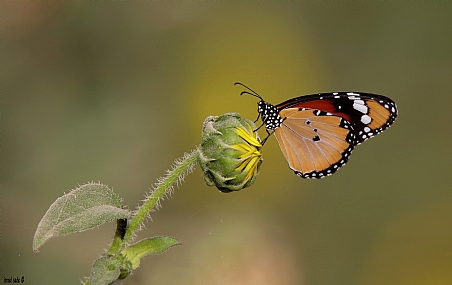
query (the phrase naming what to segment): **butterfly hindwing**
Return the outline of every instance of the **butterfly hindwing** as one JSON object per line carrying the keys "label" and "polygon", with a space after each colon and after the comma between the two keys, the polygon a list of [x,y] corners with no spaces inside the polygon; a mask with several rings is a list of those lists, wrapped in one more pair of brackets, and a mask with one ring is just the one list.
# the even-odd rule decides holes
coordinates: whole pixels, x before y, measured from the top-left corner
{"label": "butterfly hindwing", "polygon": [[279,113],[283,121],[279,128],[276,128],[274,132],[281,149],[292,170],[298,175],[304,178],[321,178],[332,174],[343,165],[346,163],[355,145],[355,134],[349,122],[341,117],[320,110],[308,109],[286,108]]}

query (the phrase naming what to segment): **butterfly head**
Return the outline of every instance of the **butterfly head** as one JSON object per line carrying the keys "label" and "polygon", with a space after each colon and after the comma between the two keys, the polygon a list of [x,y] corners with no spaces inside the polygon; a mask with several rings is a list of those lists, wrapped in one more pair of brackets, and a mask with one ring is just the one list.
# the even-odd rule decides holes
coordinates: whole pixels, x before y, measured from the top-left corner
{"label": "butterfly head", "polygon": [[260,100],[258,103],[258,112],[267,130],[270,131],[277,129],[283,123],[283,119],[279,116],[279,110],[275,106],[268,103],[264,101],[262,97],[259,94],[242,83],[237,82],[233,85],[240,85],[248,89],[250,91],[242,91],[239,95],[247,94],[259,98]]}

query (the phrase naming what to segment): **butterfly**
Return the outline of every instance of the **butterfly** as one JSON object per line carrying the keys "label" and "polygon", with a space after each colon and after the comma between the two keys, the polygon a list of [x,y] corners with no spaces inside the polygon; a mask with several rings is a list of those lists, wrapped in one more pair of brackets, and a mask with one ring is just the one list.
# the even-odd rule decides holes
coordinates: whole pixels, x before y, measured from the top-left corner
{"label": "butterfly", "polygon": [[346,164],[355,146],[384,131],[395,121],[398,112],[395,102],[386,96],[368,93],[356,92],[337,92],[316,94],[297,97],[283,102],[277,105],[268,104],[260,95],[242,83],[238,82],[234,85],[241,85],[250,91],[241,91],[241,95],[248,94],[259,98],[258,107],[258,117],[256,121],[260,118],[267,131],[268,135],[262,142],[263,145],[270,135],[274,134],[290,168],[299,176],[303,178],[321,178],[332,175],[341,167]]}

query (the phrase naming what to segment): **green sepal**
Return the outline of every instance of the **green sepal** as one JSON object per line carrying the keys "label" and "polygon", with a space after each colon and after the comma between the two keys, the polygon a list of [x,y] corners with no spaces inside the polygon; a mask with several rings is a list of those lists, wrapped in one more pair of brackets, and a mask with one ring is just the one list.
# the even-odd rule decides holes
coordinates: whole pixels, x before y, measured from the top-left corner
{"label": "green sepal", "polygon": [[176,239],[171,237],[163,236],[157,236],[159,237],[154,237],[142,240],[125,248],[122,252],[126,259],[131,262],[131,269],[133,270],[137,268],[140,264],[140,260],[145,256],[151,254],[160,254],[164,252],[173,246],[182,244]]}

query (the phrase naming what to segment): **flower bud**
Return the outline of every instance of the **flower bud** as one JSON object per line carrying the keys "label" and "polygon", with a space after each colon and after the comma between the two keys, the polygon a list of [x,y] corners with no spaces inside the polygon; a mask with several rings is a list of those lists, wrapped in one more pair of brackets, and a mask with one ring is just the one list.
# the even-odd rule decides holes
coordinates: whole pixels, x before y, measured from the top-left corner
{"label": "flower bud", "polygon": [[252,185],[257,177],[262,159],[262,155],[260,151],[261,145],[257,132],[254,132],[255,124],[251,121],[243,118],[237,113],[229,113],[219,116],[209,116],[203,123],[202,141],[200,149],[199,163],[204,173],[204,180],[208,186],[216,186],[220,191],[225,192],[237,191]]}

